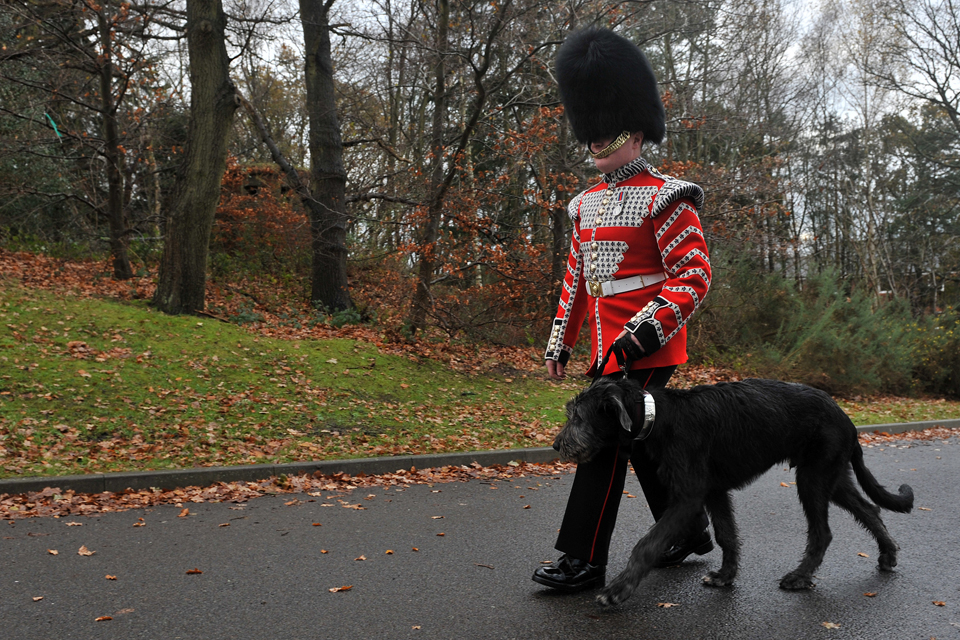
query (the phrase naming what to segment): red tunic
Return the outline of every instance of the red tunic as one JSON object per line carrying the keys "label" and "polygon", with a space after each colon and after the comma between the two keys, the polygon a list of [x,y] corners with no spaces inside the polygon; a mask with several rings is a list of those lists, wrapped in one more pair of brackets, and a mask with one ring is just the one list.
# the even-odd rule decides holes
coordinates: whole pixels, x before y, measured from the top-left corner
{"label": "red tunic", "polygon": [[[685,323],[702,302],[709,288],[711,273],[708,254],[697,212],[703,203],[703,191],[699,186],[659,174],[642,157],[603,177],[605,181],[576,196],[567,207],[574,224],[567,271],[545,358],[565,361],[575,344],[584,319],[589,317],[591,330],[591,366],[586,375],[594,375],[599,360],[623,329],[633,332],[649,355],[632,364],[632,368],[647,368],[682,364],[687,360]],[[593,297],[586,281],[600,282],[665,273],[666,279],[649,286],[606,297]],[[619,370],[615,359],[611,358],[601,373],[608,374]]]}

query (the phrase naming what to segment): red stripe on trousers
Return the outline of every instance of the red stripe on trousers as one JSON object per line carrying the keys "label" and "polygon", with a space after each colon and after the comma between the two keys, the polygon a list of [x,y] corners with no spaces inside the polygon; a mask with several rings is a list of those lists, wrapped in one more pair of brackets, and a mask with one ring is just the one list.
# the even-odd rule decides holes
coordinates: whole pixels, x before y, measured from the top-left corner
{"label": "red stripe on trousers", "polygon": [[[595,551],[596,542],[599,535],[599,531],[604,513],[609,500],[610,494],[616,473],[616,462],[614,463],[610,481],[596,529],[594,539],[591,548],[590,557],[587,562],[592,564]],[[652,369],[642,388],[646,388],[652,378],[655,369]],[[619,443],[615,451],[615,461],[619,454]]]}

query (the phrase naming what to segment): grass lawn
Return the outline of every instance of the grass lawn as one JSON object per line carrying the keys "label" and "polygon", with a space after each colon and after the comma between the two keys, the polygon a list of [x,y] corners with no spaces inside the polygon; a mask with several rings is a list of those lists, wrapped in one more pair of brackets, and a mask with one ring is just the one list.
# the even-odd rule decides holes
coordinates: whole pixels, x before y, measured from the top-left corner
{"label": "grass lawn", "polygon": [[[468,375],[452,370],[446,363],[415,353],[391,353],[370,342],[350,339],[285,339],[269,337],[248,328],[204,317],[162,315],[140,301],[120,301],[81,296],[64,291],[27,289],[9,278],[0,284],[0,477],[156,469],[540,446],[548,446],[562,423],[564,402],[583,386],[582,381],[549,382],[538,368],[522,371],[504,365],[486,373]],[[959,417],[959,402],[882,397],[841,402],[858,425]]]}
{"label": "grass lawn", "polygon": [[452,371],[443,363],[423,357],[382,353],[374,344],[347,339],[289,340],[260,336],[240,326],[202,317],[162,315],[141,301],[121,302],[27,290],[7,282],[0,288],[0,477],[273,462],[549,445],[562,420],[564,403],[580,384],[545,382],[540,374],[519,371],[471,376]]}

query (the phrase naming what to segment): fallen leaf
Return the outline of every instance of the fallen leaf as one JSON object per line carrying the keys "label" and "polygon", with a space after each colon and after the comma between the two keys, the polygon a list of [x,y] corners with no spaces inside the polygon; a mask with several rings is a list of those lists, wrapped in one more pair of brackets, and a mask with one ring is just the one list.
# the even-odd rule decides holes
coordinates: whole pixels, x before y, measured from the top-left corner
{"label": "fallen leaf", "polygon": [[412,550],[414,552],[419,552],[419,549],[417,547],[413,547]]}
{"label": "fallen leaf", "polygon": [[530,509],[531,507],[531,505],[526,505],[522,508],[525,509]]}
{"label": "fallen leaf", "polygon": [[475,566],[487,568],[493,570],[494,570],[494,567],[491,565],[483,564],[479,563],[475,563]]}
{"label": "fallen leaf", "polygon": [[861,557],[867,558],[871,557],[868,554],[860,552],[860,553],[856,554]]}
{"label": "fallen leaf", "polygon": [[791,486],[784,482],[781,482],[780,485],[781,487],[785,487],[789,488],[787,487]]}
{"label": "fallen leaf", "polygon": [[875,597],[877,594],[877,592],[865,592],[863,595],[867,597]]}
{"label": "fallen leaf", "polygon": [[657,603],[657,607],[662,608],[668,608],[673,607],[680,606],[679,603],[661,602]]}
{"label": "fallen leaf", "polygon": [[109,574],[105,576],[105,579],[110,580],[117,580],[117,577],[113,575],[109,575]]}
{"label": "fallen leaf", "polygon": [[188,508],[183,508],[177,517],[188,517],[190,512]]}
{"label": "fallen leaf", "polygon": [[112,616],[100,616],[94,620],[98,622],[103,621],[108,621],[112,620]]}
{"label": "fallen leaf", "polygon": [[820,625],[828,629],[836,629],[840,628],[841,625],[837,623],[828,622],[824,622]]}
{"label": "fallen leaf", "polygon": [[437,534],[436,533],[437,537],[444,537],[445,535],[446,534],[442,532]]}
{"label": "fallen leaf", "polygon": [[553,561],[551,560],[544,560],[540,561],[540,564],[544,565],[548,565],[553,564]]}
{"label": "fallen leaf", "polygon": [[146,524],[143,518],[138,518],[138,522],[133,524],[132,526],[135,527],[142,527],[146,525]]}
{"label": "fallen leaf", "polygon": [[355,558],[355,561],[365,561],[366,559],[365,555],[360,555],[359,557]]}
{"label": "fallen leaf", "polygon": [[352,590],[353,586],[351,585],[346,585],[348,586],[343,586],[329,589],[330,592],[333,593]]}
{"label": "fallen leaf", "polygon": [[420,630],[421,628],[421,626],[419,625],[414,625],[413,627],[412,625],[412,630]]}
{"label": "fallen leaf", "polygon": [[945,606],[946,603],[943,601],[933,601],[933,604],[937,606]]}
{"label": "fallen leaf", "polygon": [[187,572],[185,573],[189,575],[202,574],[203,572],[197,568],[193,569],[185,571]]}
{"label": "fallen leaf", "polygon": [[230,523],[222,523],[217,526],[219,527],[229,527],[230,525]]}
{"label": "fallen leaf", "polygon": [[66,522],[65,525],[68,526],[83,526],[83,523],[71,521],[72,522]]}
{"label": "fallen leaf", "polygon": [[627,494],[626,497],[629,498],[636,498],[636,496],[632,494]]}
{"label": "fallen leaf", "polygon": [[326,363],[333,364],[338,364],[338,360],[336,358],[332,358],[327,360],[326,359]]}
{"label": "fallen leaf", "polygon": [[92,551],[88,549],[85,545],[82,545],[80,549],[78,551],[78,555],[86,556],[90,556],[94,555],[97,551]]}
{"label": "fallen leaf", "polygon": [[322,526],[322,524],[320,523],[312,523],[312,526]]}
{"label": "fallen leaf", "polygon": [[85,370],[81,369],[77,371],[77,374],[82,377],[88,378],[92,377],[91,374],[87,373]]}
{"label": "fallen leaf", "polygon": [[285,506],[292,506],[300,504],[300,500],[298,499],[294,499],[292,500],[284,503]]}
{"label": "fallen leaf", "polygon": [[38,597],[34,597],[31,599],[35,602],[43,600],[43,596],[36,596]]}
{"label": "fallen leaf", "polygon": [[918,510],[927,511],[931,511],[931,509],[929,508],[922,507],[918,507]]}
{"label": "fallen leaf", "polygon": [[386,555],[390,555],[394,554],[394,551],[392,550],[387,550],[385,553]]}
{"label": "fallen leaf", "polygon": [[53,555],[55,556],[59,554],[58,550],[53,549],[49,549],[47,550],[48,554]]}
{"label": "fallen leaf", "polygon": [[435,519],[444,519],[444,516],[433,516],[430,518]]}
{"label": "fallen leaf", "polygon": [[322,554],[327,554],[329,553],[328,550],[324,549],[321,549],[320,552]]}

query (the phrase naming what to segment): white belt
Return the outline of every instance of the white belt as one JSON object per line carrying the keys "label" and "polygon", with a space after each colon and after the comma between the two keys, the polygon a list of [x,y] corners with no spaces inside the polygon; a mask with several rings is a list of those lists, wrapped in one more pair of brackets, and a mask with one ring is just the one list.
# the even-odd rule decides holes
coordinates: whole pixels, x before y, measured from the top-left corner
{"label": "white belt", "polygon": [[648,287],[657,283],[664,281],[668,277],[666,273],[662,272],[655,274],[638,275],[622,279],[605,281],[601,282],[587,280],[586,285],[589,294],[595,298],[612,296],[634,290]]}

